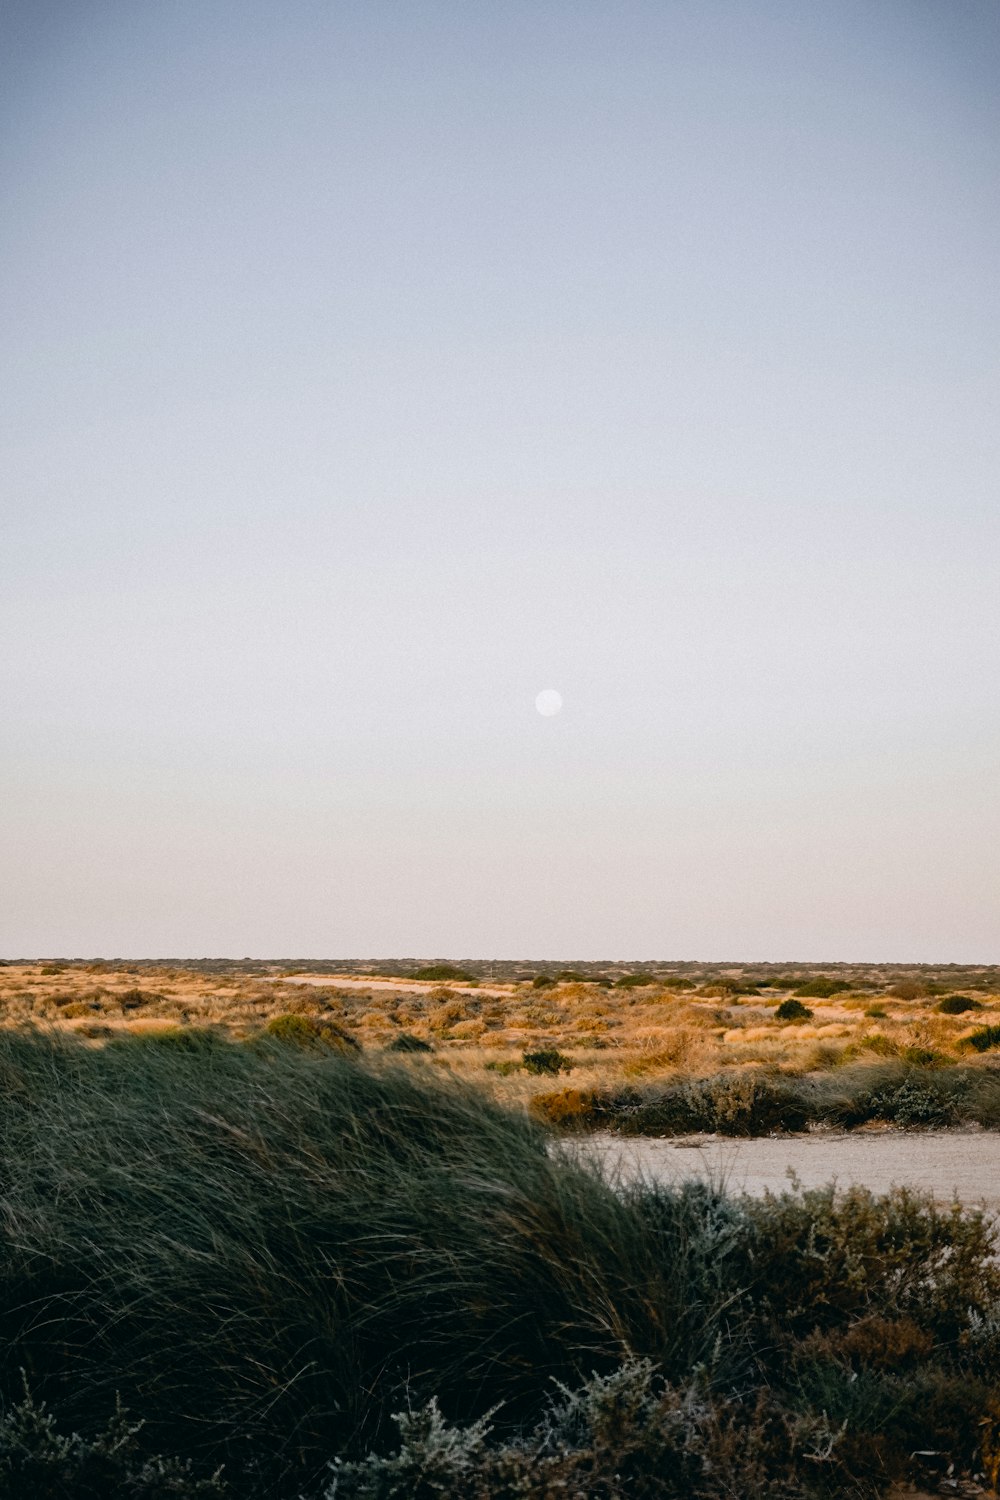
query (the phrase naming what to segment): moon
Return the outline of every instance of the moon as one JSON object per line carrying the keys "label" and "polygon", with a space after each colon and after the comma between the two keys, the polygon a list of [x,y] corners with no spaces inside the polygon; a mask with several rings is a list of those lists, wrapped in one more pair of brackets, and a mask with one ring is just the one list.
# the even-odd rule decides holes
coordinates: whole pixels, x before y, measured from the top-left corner
{"label": "moon", "polygon": [[539,714],[545,717],[551,717],[557,715],[562,710],[563,702],[561,694],[554,689],[548,688],[538,693],[535,700],[535,706]]}

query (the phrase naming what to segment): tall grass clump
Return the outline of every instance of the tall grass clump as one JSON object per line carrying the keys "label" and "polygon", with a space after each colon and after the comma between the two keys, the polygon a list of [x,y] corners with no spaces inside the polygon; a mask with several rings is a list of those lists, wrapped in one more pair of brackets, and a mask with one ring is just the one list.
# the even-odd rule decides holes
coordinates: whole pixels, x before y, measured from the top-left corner
{"label": "tall grass clump", "polygon": [[559,1159],[536,1124],[417,1064],[383,1064],[263,1039],[252,1045],[121,1045],[100,1049],[7,1033],[0,1038],[0,1118],[4,1195],[2,1203],[0,1393],[18,1391],[22,1367],[34,1389],[83,1432],[105,1422],[118,1396],[145,1420],[144,1436],[161,1451],[198,1451],[210,1465],[266,1454],[271,1484],[336,1451],[376,1439],[398,1403],[438,1397],[453,1417],[473,1416],[499,1400],[513,1422],[553,1376],[570,1382],[612,1365],[633,1349],[658,1350],[672,1338],[679,1292],[628,1204],[591,1170]]}

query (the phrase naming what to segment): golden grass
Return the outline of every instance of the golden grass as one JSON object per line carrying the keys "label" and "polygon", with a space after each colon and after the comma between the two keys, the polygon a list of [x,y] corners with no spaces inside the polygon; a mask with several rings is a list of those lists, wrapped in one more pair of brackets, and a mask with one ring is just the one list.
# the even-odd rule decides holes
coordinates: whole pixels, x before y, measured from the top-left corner
{"label": "golden grass", "polygon": [[887,991],[805,999],[810,1018],[781,1022],[774,1012],[789,988],[738,997],[716,982],[680,994],[664,984],[619,991],[574,981],[540,991],[522,983],[469,992],[445,985],[424,986],[374,977],[350,983],[330,976],[308,986],[285,976],[271,979],[239,971],[222,974],[174,965],[38,964],[0,965],[0,1024],[74,1031],[97,1042],[118,1034],[139,1034],[183,1025],[216,1026],[235,1038],[248,1038],[279,1014],[323,1016],[346,1028],[367,1048],[380,1051],[405,1032],[432,1044],[429,1062],[475,1080],[505,1099],[526,1101],[554,1086],[552,1076],[534,1076],[520,1066],[524,1051],[556,1047],[571,1067],[560,1079],[579,1091],[682,1073],[703,1077],[725,1068],[762,1067],[789,1073],[824,1068],[865,1055],[902,1055],[914,1048],[946,1058],[962,1057],[961,1042],[976,1027],[1000,1021],[1000,993],[977,993],[980,1008],[954,1017],[937,1012],[938,995],[904,998]]}

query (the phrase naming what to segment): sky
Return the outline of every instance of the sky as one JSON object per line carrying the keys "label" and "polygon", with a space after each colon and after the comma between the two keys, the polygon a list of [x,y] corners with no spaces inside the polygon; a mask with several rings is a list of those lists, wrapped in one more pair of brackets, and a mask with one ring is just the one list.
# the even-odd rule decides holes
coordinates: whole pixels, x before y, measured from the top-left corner
{"label": "sky", "polygon": [[[1000,8],[991,0],[508,0],[505,4],[352,0],[6,0],[0,7],[0,442],[0,956],[483,957],[1000,963],[1000,421]],[[535,711],[545,689],[562,695],[558,714]]]}

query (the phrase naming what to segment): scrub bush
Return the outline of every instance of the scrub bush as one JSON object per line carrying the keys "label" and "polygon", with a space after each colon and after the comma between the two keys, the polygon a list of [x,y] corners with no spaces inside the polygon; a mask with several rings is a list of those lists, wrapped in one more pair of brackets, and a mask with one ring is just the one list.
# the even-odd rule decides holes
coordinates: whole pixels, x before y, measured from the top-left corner
{"label": "scrub bush", "polygon": [[783,1021],[804,1021],[813,1018],[813,1011],[796,999],[790,998],[783,1001],[776,1007],[775,1014],[776,1019]]}
{"label": "scrub bush", "polygon": [[570,1072],[573,1067],[572,1061],[555,1048],[542,1048],[531,1051],[525,1051],[522,1056],[522,1065],[529,1074],[555,1076],[562,1072]]}
{"label": "scrub bush", "polygon": [[936,1008],[938,1012],[947,1015],[956,1015],[965,1013],[970,1011],[982,1009],[982,1003],[972,998],[957,994],[944,997],[938,1004]]}
{"label": "scrub bush", "polygon": [[984,1052],[1000,1046],[1000,1026],[987,1026],[973,1033],[965,1040],[965,1044],[979,1052]]}

